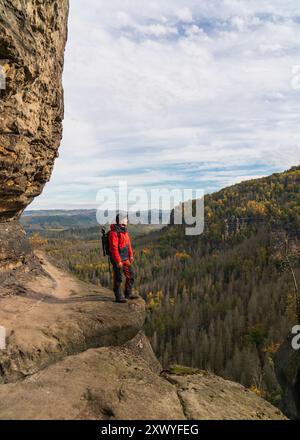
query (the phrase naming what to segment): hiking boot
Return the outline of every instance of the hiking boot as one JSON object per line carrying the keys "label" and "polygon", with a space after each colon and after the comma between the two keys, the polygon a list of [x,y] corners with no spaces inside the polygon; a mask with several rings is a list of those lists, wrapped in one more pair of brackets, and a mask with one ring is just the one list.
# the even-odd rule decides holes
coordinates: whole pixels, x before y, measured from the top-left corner
{"label": "hiking boot", "polygon": [[131,292],[125,292],[125,298],[128,299],[132,299],[130,300],[137,299],[140,297],[139,294]]}
{"label": "hiking boot", "polygon": [[120,288],[115,288],[117,289],[114,289],[115,296],[116,298],[115,302],[120,303],[126,303],[127,301],[127,299],[126,299],[122,296]]}

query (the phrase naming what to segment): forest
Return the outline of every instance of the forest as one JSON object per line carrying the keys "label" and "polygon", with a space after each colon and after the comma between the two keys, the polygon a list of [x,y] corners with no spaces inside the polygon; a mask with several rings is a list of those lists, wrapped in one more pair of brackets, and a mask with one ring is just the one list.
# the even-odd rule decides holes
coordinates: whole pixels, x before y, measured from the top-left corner
{"label": "forest", "polygon": [[[300,312],[298,287],[300,271],[300,197],[299,193],[300,171],[299,166],[282,173],[237,184],[205,197],[205,230],[202,235],[195,237],[184,236],[184,225],[170,225],[155,231],[150,227],[132,227],[135,256],[135,288],[146,301],[148,310],[145,329],[154,349],[165,369],[171,364],[179,364],[212,371],[224,377],[241,383],[275,404],[280,400],[280,389],[274,373],[274,356],[280,344],[299,319]],[[43,248],[54,262],[69,270],[82,280],[111,287],[111,278],[108,261],[101,254],[100,227],[70,229],[50,234],[32,233],[31,240],[34,246]]]}

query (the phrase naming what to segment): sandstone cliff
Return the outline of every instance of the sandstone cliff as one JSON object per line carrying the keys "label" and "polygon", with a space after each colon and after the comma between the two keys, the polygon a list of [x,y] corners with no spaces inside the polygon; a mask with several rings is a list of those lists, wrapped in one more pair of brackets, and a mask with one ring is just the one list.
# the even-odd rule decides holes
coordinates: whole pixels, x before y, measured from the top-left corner
{"label": "sandstone cliff", "polygon": [[30,255],[30,250],[20,226],[17,221],[24,208],[39,194],[50,177],[62,134],[63,103],[62,76],[64,51],[67,35],[68,0],[47,1],[33,0],[26,1],[18,0],[0,0],[0,64],[6,74],[6,88],[0,91],[1,96],[0,105],[0,272],[21,266]]}
{"label": "sandstone cliff", "polygon": [[1,91],[0,126],[0,324],[1,336],[5,330],[6,347],[0,350],[0,419],[249,419],[285,419],[280,411],[241,386],[216,377],[206,372],[198,372],[178,375],[173,372],[161,372],[161,368],[142,330],[145,316],[145,306],[142,298],[125,304],[114,304],[112,291],[82,283],[58,269],[41,254],[34,256],[18,220],[22,211],[42,190],[50,176],[61,138],[63,110],[63,98],[61,82],[64,50],[67,34],[68,0],[0,0],[0,61],[7,75],[6,89]]}

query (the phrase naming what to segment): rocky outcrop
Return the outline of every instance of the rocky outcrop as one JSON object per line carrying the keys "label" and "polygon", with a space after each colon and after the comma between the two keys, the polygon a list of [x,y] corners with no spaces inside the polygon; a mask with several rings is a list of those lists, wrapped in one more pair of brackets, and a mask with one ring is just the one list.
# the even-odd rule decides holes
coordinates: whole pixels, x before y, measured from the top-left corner
{"label": "rocky outcrop", "polygon": [[[6,76],[6,88],[0,91],[0,199],[0,272],[19,267],[30,254],[27,244],[19,243],[20,227],[15,224],[7,226],[7,221],[17,220],[24,209],[42,190],[45,184],[49,180],[60,143],[62,134],[63,103],[62,76],[65,43],[67,36],[68,0],[41,1],[37,0],[0,0],[0,64]],[[11,234],[9,244],[5,239],[5,231],[13,226],[16,232]]]}
{"label": "rocky outcrop", "polygon": [[140,356],[135,355],[133,351],[124,347],[105,347],[86,351],[78,355],[68,357],[62,361],[29,377],[21,382],[0,386],[0,419],[53,419],[126,420],[146,420],[153,419],[176,420],[243,419],[255,420],[286,419],[279,410],[240,385],[221,379],[207,373],[200,373],[183,377],[174,375],[163,377],[153,372],[145,360]]}
{"label": "rocky outcrop", "polygon": [[275,362],[275,367],[276,375],[282,389],[282,399],[280,407],[289,418],[300,420],[300,350],[294,350],[292,347],[292,337],[288,337],[282,345],[276,355]]}
{"label": "rocky outcrop", "polygon": [[[41,369],[70,355],[82,352],[92,347],[96,347],[122,345],[136,337],[143,325],[145,317],[145,305],[142,299],[135,300],[125,305],[113,303],[114,295],[110,290],[83,283],[75,279],[70,275],[55,267],[40,255],[38,256],[46,273],[33,278],[17,288],[14,287],[4,295],[0,295],[0,323],[6,330],[7,350],[0,350],[0,383],[12,382],[33,374]],[[143,353],[147,353],[147,358],[154,357],[142,334],[130,343]]]}
{"label": "rocky outcrop", "polygon": [[32,259],[32,250],[26,236],[25,232],[19,222],[15,220],[0,223],[0,283],[4,282],[7,276],[7,273],[24,265],[28,260]]}
{"label": "rocky outcrop", "polygon": [[0,419],[95,419],[99,420],[116,419],[185,419],[176,391],[176,388],[158,375],[153,373],[142,358],[133,354],[129,349],[118,347],[107,347],[87,351],[79,355],[69,357],[63,361],[44,370],[20,383],[0,386]]}
{"label": "rocky outcrop", "polygon": [[166,379],[171,383],[176,386],[178,395],[180,401],[186,418],[190,420],[263,420],[285,419],[280,410],[274,407],[266,401],[239,384],[225,380],[206,371],[201,371],[191,375],[183,375],[165,374]]}
{"label": "rocky outcrop", "polygon": [[162,371],[162,367],[160,363],[154,353],[148,338],[145,335],[143,331],[140,331],[133,339],[124,344],[124,347],[129,348],[134,354],[143,358],[146,362],[148,366],[153,372],[158,374]]}

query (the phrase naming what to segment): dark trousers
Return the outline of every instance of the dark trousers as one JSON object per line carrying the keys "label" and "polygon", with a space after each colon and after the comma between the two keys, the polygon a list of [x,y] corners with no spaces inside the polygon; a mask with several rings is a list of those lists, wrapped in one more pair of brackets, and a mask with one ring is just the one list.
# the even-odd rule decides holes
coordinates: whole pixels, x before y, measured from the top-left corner
{"label": "dark trousers", "polygon": [[132,293],[132,289],[134,281],[134,273],[133,268],[129,261],[130,260],[127,260],[122,262],[124,267],[120,268],[114,261],[112,261],[113,273],[113,289],[116,296],[116,299],[120,299],[122,295],[121,292],[121,287],[123,276],[124,274],[125,280],[125,285],[124,294],[126,297],[130,295]]}

